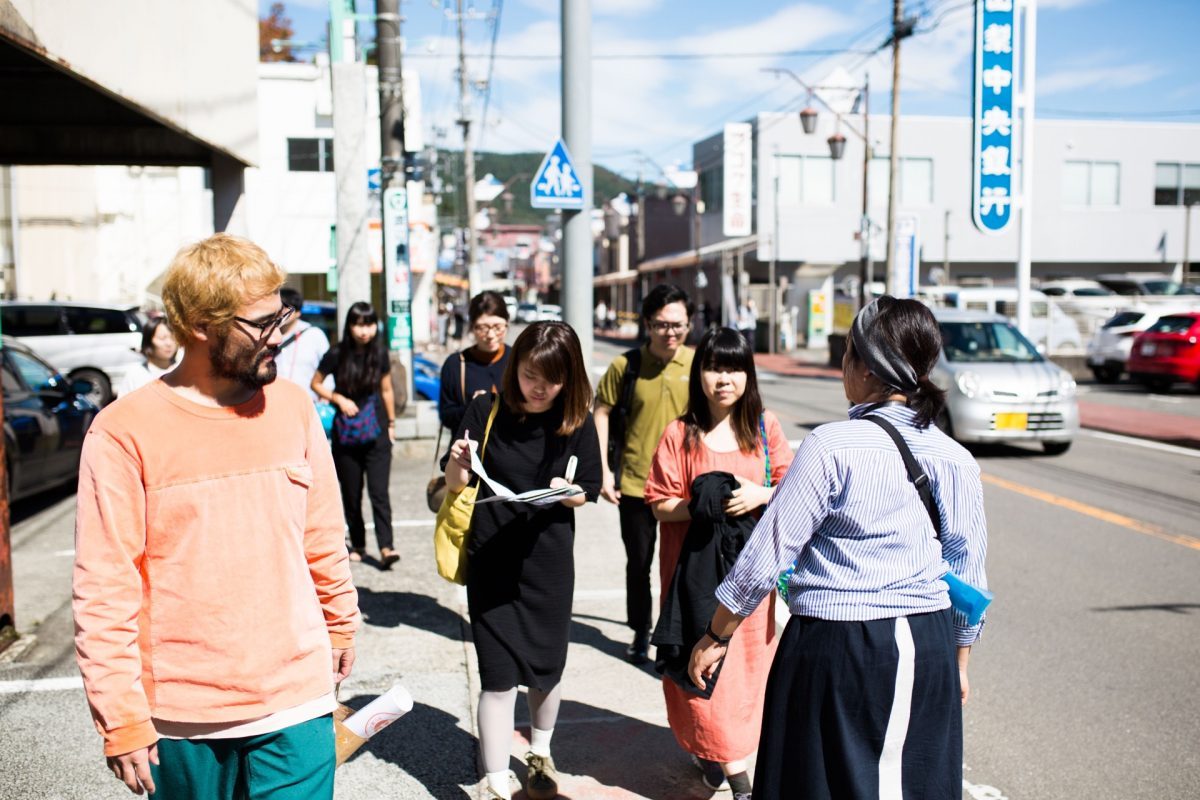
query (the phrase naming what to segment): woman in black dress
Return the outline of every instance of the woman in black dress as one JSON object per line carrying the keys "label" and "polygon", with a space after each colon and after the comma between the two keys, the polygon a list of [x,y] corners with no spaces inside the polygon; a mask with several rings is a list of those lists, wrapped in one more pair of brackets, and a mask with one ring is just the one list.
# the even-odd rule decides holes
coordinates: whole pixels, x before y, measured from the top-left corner
{"label": "woman in black dress", "polygon": [[[561,701],[561,677],[566,661],[574,580],[574,508],[596,500],[602,481],[598,439],[589,409],[592,393],[578,339],[572,328],[560,322],[541,322],[530,325],[517,339],[497,397],[482,395],[470,403],[444,464],[448,489],[458,492],[470,481],[470,445],[482,441],[493,402],[500,404],[483,450],[483,465],[490,478],[516,492],[571,485],[580,492],[545,505],[506,502],[475,505],[468,549],[467,596],[482,688],[479,709],[480,749],[490,797],[510,798],[508,763],[518,685],[527,686],[532,726],[526,793],[533,800],[557,796],[557,774],[548,748]],[[485,483],[480,489],[480,500],[493,494]],[[568,469],[571,458],[576,458],[573,476]]]}

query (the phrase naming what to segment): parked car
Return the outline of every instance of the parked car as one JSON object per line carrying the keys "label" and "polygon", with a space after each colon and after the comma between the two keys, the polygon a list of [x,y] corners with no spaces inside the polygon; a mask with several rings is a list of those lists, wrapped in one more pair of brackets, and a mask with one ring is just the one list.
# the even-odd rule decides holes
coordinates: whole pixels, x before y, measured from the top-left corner
{"label": "parked car", "polygon": [[4,336],[2,358],[5,450],[9,499],[16,500],[76,479],[83,438],[99,408],[87,398],[93,386],[85,381],[69,381],[27,346],[9,336]]}
{"label": "parked car", "polygon": [[419,354],[413,354],[413,378],[414,392],[427,400],[438,401],[440,393],[440,366],[424,356]]}
{"label": "parked car", "polygon": [[1152,295],[1167,296],[1183,294],[1187,294],[1183,286],[1168,275],[1157,273],[1118,273],[1098,275],[1096,281],[1120,295],[1131,296]]}
{"label": "parked car", "polygon": [[1080,426],[1075,382],[1069,373],[1046,359],[1022,333],[1002,315],[937,308],[934,312],[943,336],[943,351],[931,375],[933,382],[947,390],[947,407],[936,424],[959,442],[1039,442],[1048,455],[1066,453]]}
{"label": "parked car", "polygon": [[1145,385],[1155,391],[1167,393],[1175,382],[1190,382],[1200,388],[1200,310],[1163,316],[1134,339],[1128,365],[1131,380]]}
{"label": "parked car", "polygon": [[538,317],[538,304],[534,303],[520,303],[517,308],[516,317],[516,321],[520,322],[529,323],[537,321]]}
{"label": "parked car", "polygon": [[536,321],[562,321],[562,310],[559,305],[549,304],[539,304],[537,307]]}
{"label": "parked car", "polygon": [[69,381],[85,381],[92,385],[87,397],[100,408],[114,398],[113,387],[121,382],[127,371],[141,364],[143,359],[138,350],[141,344],[141,332],[145,319],[136,307],[124,306],[89,305],[56,301],[47,302],[1,301],[0,306],[0,325],[4,334],[18,338],[65,375]]}
{"label": "parked car", "polygon": [[504,295],[503,298],[505,304],[509,319],[515,321],[519,305],[516,298],[510,295]]}
{"label": "parked car", "polygon": [[1094,334],[1087,347],[1087,363],[1099,383],[1116,383],[1126,370],[1134,338],[1159,320],[1161,316],[1186,310],[1182,309],[1155,309],[1125,309],[1118,312],[1106,321]]}
{"label": "parked car", "polygon": [[1116,294],[1113,290],[1093,280],[1085,279],[1061,279],[1042,282],[1038,289],[1048,297],[1086,297],[1111,296]]}
{"label": "parked car", "polygon": [[325,301],[305,301],[300,308],[301,319],[324,331],[331,345],[336,344],[340,333],[337,324],[337,308],[336,303]]}
{"label": "parked car", "polygon": [[[1078,324],[1039,290],[1030,290],[1030,321],[1029,338],[1039,347],[1048,352],[1082,350],[1083,343]],[[1014,322],[1017,315],[1017,291],[1015,287],[954,287],[944,290],[942,302],[947,307],[1002,315]]]}

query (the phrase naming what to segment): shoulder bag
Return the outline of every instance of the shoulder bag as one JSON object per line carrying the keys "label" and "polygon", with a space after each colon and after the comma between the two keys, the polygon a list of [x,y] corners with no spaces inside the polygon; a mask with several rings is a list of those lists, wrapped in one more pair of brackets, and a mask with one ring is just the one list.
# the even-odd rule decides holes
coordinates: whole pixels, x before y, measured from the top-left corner
{"label": "shoulder bag", "polygon": [[[937,540],[941,543],[941,518],[926,474],[922,469],[902,436],[891,423],[879,416],[869,415],[862,418],[872,422],[884,430],[894,442],[904,462],[910,480],[915,486],[931,520]],[[966,616],[967,624],[972,626],[979,623],[986,609],[993,599],[992,593],[973,586],[963,581],[951,572],[946,572],[941,579],[947,583],[952,606]]]}
{"label": "shoulder bag", "polygon": [[[441,455],[440,446],[443,431],[446,427],[440,425],[433,458],[433,471],[438,474],[433,475],[427,484],[426,491],[427,505],[431,513],[438,513],[446,493],[446,486],[444,473],[438,473],[437,466]],[[465,395],[465,355],[460,351],[460,391],[465,405],[467,401]]]}
{"label": "shoulder bag", "polygon": [[[478,491],[478,479],[474,478],[459,492],[447,491],[437,514],[434,535],[435,558],[439,575],[449,581],[465,585],[467,576],[467,549],[473,509]],[[497,396],[493,401],[479,450],[479,457],[482,462],[491,429],[501,401]]]}

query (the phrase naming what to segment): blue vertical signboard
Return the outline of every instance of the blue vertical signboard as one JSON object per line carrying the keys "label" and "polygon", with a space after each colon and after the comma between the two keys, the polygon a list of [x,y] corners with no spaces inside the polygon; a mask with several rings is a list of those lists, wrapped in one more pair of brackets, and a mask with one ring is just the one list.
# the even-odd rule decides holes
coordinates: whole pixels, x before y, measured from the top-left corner
{"label": "blue vertical signboard", "polygon": [[975,0],[973,148],[973,217],[976,228],[985,233],[1000,233],[1007,227],[1013,217],[1014,93],[1015,66],[1017,62],[1014,0]]}

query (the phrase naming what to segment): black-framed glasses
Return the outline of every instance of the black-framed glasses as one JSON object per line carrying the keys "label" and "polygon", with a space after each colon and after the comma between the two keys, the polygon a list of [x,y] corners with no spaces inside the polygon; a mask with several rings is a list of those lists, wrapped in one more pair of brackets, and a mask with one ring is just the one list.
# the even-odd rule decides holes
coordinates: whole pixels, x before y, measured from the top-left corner
{"label": "black-framed glasses", "polygon": [[255,321],[235,316],[234,320],[258,330],[257,342],[261,342],[267,339],[278,329],[288,322],[297,311],[294,307],[284,305],[280,312],[265,321]]}
{"label": "black-framed glasses", "polygon": [[677,323],[658,321],[648,323],[648,327],[652,330],[658,333],[681,333],[687,330],[689,326],[688,322]]}
{"label": "black-framed glasses", "polygon": [[506,331],[508,323],[485,324],[477,324],[472,327],[472,331],[477,335],[481,336],[502,334]]}

